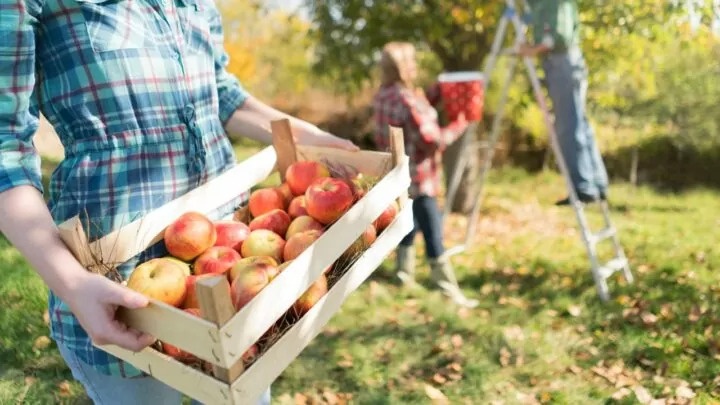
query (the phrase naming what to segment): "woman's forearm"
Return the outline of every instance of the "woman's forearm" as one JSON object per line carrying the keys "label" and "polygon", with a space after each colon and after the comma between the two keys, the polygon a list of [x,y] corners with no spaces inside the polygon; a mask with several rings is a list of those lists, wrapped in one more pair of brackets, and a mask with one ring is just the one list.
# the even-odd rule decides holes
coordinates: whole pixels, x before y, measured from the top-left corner
{"label": "woman's forearm", "polygon": [[225,125],[226,131],[231,138],[244,136],[269,145],[272,141],[270,122],[274,120],[284,119],[288,119],[294,131],[310,129],[311,124],[276,109],[251,96],[245,102],[242,107],[235,111]]}
{"label": "woman's forearm", "polygon": [[60,238],[58,230],[47,208],[40,192],[32,186],[18,186],[0,193],[0,231],[28,261],[53,292],[63,299],[68,297],[81,279],[88,273],[75,258]]}

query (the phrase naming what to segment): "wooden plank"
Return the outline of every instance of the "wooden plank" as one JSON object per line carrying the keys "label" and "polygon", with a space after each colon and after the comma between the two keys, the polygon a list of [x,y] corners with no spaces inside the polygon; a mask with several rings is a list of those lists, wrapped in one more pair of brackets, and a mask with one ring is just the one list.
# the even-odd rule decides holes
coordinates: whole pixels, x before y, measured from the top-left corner
{"label": "wooden plank", "polygon": [[281,179],[281,181],[285,181],[285,174],[288,167],[293,163],[297,161],[297,152],[294,138],[290,124],[289,119],[282,119],[280,120],[275,120],[271,122],[272,142],[277,154],[277,169]]}
{"label": "wooden plank", "polygon": [[[230,288],[227,278],[224,275],[207,279],[199,280],[197,284],[197,291],[201,314],[204,318],[220,327],[230,320],[236,312],[232,303],[229,292]],[[229,383],[235,380],[244,370],[242,361],[241,360],[228,369],[217,365],[213,365],[213,372],[216,378]]]}
{"label": "wooden plank", "polygon": [[146,332],[158,339],[167,342],[193,354],[204,360],[212,362],[216,361],[215,347],[219,342],[219,328],[214,324],[184,311],[156,300],[151,300],[150,304],[144,308],[131,310],[122,307],[118,308],[118,318],[133,328]]}
{"label": "wooden plank", "polygon": [[230,405],[236,404],[230,391],[229,384],[220,381],[200,371],[179,362],[151,348],[147,348],[137,353],[114,346],[98,346],[103,350],[131,364],[177,390],[205,404]]}
{"label": "wooden plank", "polygon": [[403,190],[408,188],[410,183],[408,160],[406,157],[401,166],[396,167],[374,187],[344,215],[307,249],[226,324],[221,329],[220,337],[223,342],[221,346],[225,349],[221,365],[227,367],[237,361],[246,350],[265,333],[268,329],[320,275],[322,271],[337,259],[384,210]]}
{"label": "wooden plank", "polygon": [[[393,165],[396,167],[401,165],[403,160],[406,156],[405,153],[404,136],[401,128],[394,127],[390,127],[390,147]],[[405,189],[400,195],[398,199],[399,204],[402,208],[408,202],[408,189]]]}
{"label": "wooden plank", "polygon": [[237,403],[253,403],[251,400],[259,397],[269,385],[273,382],[316,336],[338,310],[349,295],[357,289],[396,247],[402,239],[413,227],[412,205],[407,204],[391,224],[333,287],[313,308],[272,346],[241,376],[231,385],[232,393]]}
{"label": "wooden plank", "polygon": [[75,216],[57,226],[61,238],[77,260],[87,268],[93,263],[92,253],[88,239],[81,222],[79,216]]}
{"label": "wooden plank", "polygon": [[[162,234],[165,228],[184,212],[193,211],[208,213],[231,200],[269,176],[274,169],[276,161],[275,149],[268,147],[257,154],[240,163],[211,181],[152,211],[143,217],[85,246],[77,246],[83,242],[73,236],[73,232],[61,232],[61,238],[73,252],[85,249],[100,254],[104,263],[123,263],[162,239]],[[60,229],[74,229],[78,220],[73,218],[59,226]],[[95,264],[92,258],[83,255],[77,259],[86,267]]]}
{"label": "wooden plank", "polygon": [[344,164],[354,168],[358,171],[365,174],[380,177],[385,175],[393,166],[390,153],[384,152],[362,150],[354,152],[340,149],[312,146],[298,145],[297,150],[299,160],[315,160],[323,162],[329,162],[337,164]]}

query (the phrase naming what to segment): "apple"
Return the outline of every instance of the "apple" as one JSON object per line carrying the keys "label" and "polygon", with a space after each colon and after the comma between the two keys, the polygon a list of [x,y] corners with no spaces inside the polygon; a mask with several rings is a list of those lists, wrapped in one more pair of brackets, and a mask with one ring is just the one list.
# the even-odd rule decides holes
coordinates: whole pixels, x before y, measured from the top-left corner
{"label": "apple", "polygon": [[366,195],[368,191],[378,183],[379,178],[375,176],[370,176],[359,173],[358,175],[351,179],[350,184],[354,194],[357,200],[362,199]]}
{"label": "apple", "polygon": [[258,348],[257,344],[254,344],[248,348],[243,354],[241,358],[245,367],[246,367],[250,364],[255,361],[255,359],[260,355],[259,346]]}
{"label": "apple", "polygon": [[264,263],[268,265],[272,268],[277,270],[273,273],[271,272],[272,279],[280,270],[278,266],[278,262],[273,258],[269,256],[252,256],[241,259],[232,267],[228,273],[229,277],[229,281],[231,282],[242,272],[249,268],[258,263]]}
{"label": "apple", "polygon": [[207,250],[196,259],[194,263],[194,272],[196,275],[209,274],[223,274],[235,265],[242,257],[237,251],[230,247],[224,246],[213,246]]}
{"label": "apple", "polygon": [[213,222],[208,219],[205,215],[197,212],[189,212],[182,215],[166,228],[164,232],[164,242],[167,249],[170,254],[184,261],[191,261],[216,243],[217,234]]}
{"label": "apple", "polygon": [[313,230],[324,231],[324,225],[320,223],[313,218],[307,215],[303,215],[293,219],[288,228],[285,234],[285,239],[289,240],[294,234],[306,231]]}
{"label": "apple", "polygon": [[222,220],[220,221],[215,221],[214,224],[216,229],[217,237],[214,246],[224,246],[232,248],[240,253],[242,244],[250,232],[249,226],[242,222],[233,220]]}
{"label": "apple", "polygon": [[165,258],[156,258],[145,262],[136,267],[131,274],[127,282],[127,287],[143,294],[149,298],[160,301],[172,306],[180,306],[185,298],[186,294],[186,276],[183,267],[173,260]]}
{"label": "apple", "polygon": [[283,195],[274,188],[262,188],[254,191],[250,195],[248,204],[250,212],[253,217],[257,217],[265,213],[275,209],[285,210],[285,201]]}
{"label": "apple", "polygon": [[242,257],[263,256],[269,256],[276,260],[278,263],[282,262],[283,249],[286,243],[284,239],[281,236],[274,232],[266,229],[258,229],[250,232],[242,247]]}
{"label": "apple", "polygon": [[269,284],[272,279],[272,270],[268,270],[269,265],[266,263],[256,263],[240,272],[231,284],[231,298],[236,311],[240,310],[258,294],[265,286]]}
{"label": "apple", "polygon": [[186,295],[184,300],[181,306],[183,308],[199,308],[199,302],[197,294],[196,286],[198,281],[205,278],[217,277],[217,274],[208,273],[210,274],[193,275],[186,277]]}
{"label": "apple", "polygon": [[165,256],[165,258],[172,261],[176,263],[182,267],[186,276],[190,276],[191,274],[190,264],[175,257],[171,256]]}
{"label": "apple", "polygon": [[285,180],[293,194],[296,196],[304,194],[311,183],[317,179],[330,177],[330,172],[327,166],[322,163],[315,161],[297,161],[288,166],[285,173]]}
{"label": "apple", "polygon": [[294,197],[294,196],[289,186],[286,182],[285,182],[280,185],[276,187],[276,189],[283,197],[285,204],[285,208],[287,208]]}
{"label": "apple", "polygon": [[342,216],[354,203],[354,196],[349,186],[344,181],[333,178],[322,178],[313,182],[308,188],[305,194],[308,214],[321,223],[327,225],[332,223]]}
{"label": "apple", "polygon": [[283,257],[284,261],[293,260],[296,258],[305,250],[310,246],[321,236],[323,232],[318,230],[310,230],[298,233],[289,238],[284,246]]}
{"label": "apple", "polygon": [[302,216],[307,216],[306,200],[304,195],[300,195],[293,198],[290,203],[287,211],[291,218],[296,218]]}
{"label": "apple", "polygon": [[342,255],[345,260],[352,259],[361,254],[376,240],[377,234],[376,230],[374,225],[370,224],[366,229],[345,251]]}
{"label": "apple", "polygon": [[303,293],[293,305],[292,310],[297,317],[301,317],[306,313],[319,301],[321,297],[327,293],[328,289],[326,276],[323,274]]}
{"label": "apple", "polygon": [[[181,362],[186,363],[193,362],[199,359],[192,354],[166,342],[162,342],[162,351],[169,356]],[[199,309],[195,307],[183,309],[184,311],[198,317],[202,316]]]}
{"label": "apple", "polygon": [[249,226],[250,231],[261,229],[265,229],[270,230],[281,236],[286,234],[288,228],[291,222],[291,218],[285,211],[278,209],[274,209],[254,218],[250,223]]}
{"label": "apple", "polygon": [[380,233],[391,224],[397,215],[399,211],[399,206],[394,200],[381,214],[373,223],[375,227],[378,234]]}

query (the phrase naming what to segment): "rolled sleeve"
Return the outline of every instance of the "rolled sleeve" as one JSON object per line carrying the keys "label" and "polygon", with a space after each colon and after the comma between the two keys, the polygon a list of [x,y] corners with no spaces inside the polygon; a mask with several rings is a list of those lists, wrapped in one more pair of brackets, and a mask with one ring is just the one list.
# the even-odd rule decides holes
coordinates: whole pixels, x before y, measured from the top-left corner
{"label": "rolled sleeve", "polygon": [[34,18],[28,13],[25,1],[21,0],[0,1],[0,14],[4,15],[0,21],[0,192],[22,185],[32,185],[42,193],[43,189],[41,180],[40,159],[32,141],[33,136],[38,128],[38,113],[30,104],[35,83],[35,53]]}
{"label": "rolled sleeve", "polygon": [[215,71],[219,103],[219,116],[220,120],[224,125],[233,112],[242,106],[250,94],[245,90],[237,78],[226,70],[229,60],[229,56],[225,50],[223,30],[221,21],[221,17],[214,5],[211,8],[209,25],[211,34],[213,39],[215,66]]}

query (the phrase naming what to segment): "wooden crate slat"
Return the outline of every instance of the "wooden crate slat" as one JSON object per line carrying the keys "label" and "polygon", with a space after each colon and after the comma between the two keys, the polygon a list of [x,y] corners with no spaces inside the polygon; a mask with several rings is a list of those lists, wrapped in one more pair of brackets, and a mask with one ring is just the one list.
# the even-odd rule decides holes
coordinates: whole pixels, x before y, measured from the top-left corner
{"label": "wooden crate slat", "polygon": [[148,306],[144,308],[131,310],[121,307],[117,311],[119,319],[136,329],[146,332],[153,336],[194,354],[201,359],[213,362],[217,359],[216,353],[220,352],[218,346],[220,342],[218,326],[184,311],[153,299]]}
{"label": "wooden crate slat", "polygon": [[408,203],[400,212],[391,225],[378,237],[376,241],[354,264],[348,271],[318,303],[313,306],[307,314],[293,326],[273,345],[243,374],[231,386],[236,403],[253,403],[250,399],[259,397],[265,390],[317,335],[330,319],[340,308],[343,302],[381,265],[383,260],[394,250],[402,239],[413,227],[412,205]]}
{"label": "wooden crate slat", "polygon": [[137,368],[181,392],[206,404],[221,405],[232,405],[246,402],[235,402],[230,391],[230,386],[200,371],[179,362],[151,348],[147,348],[137,353],[112,345],[106,346],[97,346],[109,353],[132,364]]}
{"label": "wooden crate slat", "polygon": [[243,352],[259,339],[274,323],[320,275],[322,271],[335,261],[387,207],[410,185],[408,162],[407,156],[401,165],[392,170],[374,187],[314,243],[299,256],[274,280],[228,322],[221,330],[220,337],[223,341],[221,347],[225,348],[222,366],[229,367],[241,357]]}
{"label": "wooden crate slat", "polygon": [[[142,218],[132,222],[87,245],[78,245],[84,237],[76,235],[79,218],[75,217],[59,225],[63,240],[73,252],[87,250],[102,258],[103,263],[120,264],[130,259],[162,239],[163,230],[182,213],[189,211],[208,213],[226,203],[265,179],[271,174],[275,167],[276,155],[273,147],[267,147],[257,154],[238,164],[209,182],[150,212]],[[88,254],[75,255],[85,267],[96,265],[93,258]]]}

